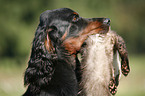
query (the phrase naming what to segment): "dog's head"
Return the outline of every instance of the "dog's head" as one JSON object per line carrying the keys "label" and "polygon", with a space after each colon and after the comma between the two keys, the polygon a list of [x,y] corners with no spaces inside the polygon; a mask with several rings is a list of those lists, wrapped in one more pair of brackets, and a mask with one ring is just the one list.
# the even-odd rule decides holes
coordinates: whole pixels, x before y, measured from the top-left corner
{"label": "dog's head", "polygon": [[[54,52],[57,45],[62,45],[70,54],[74,54],[79,50],[83,43],[89,35],[95,34],[98,33],[104,33],[108,32],[109,28],[110,20],[107,18],[96,18],[86,19],[79,16],[79,14],[70,9],[66,8],[60,8],[62,9],[48,10],[46,11],[41,14],[40,19],[40,23],[36,32],[36,35],[39,36],[42,34],[44,35],[42,37],[41,35],[41,40],[45,42],[45,47],[48,51],[49,52]],[[38,36],[37,38],[39,38]]]}

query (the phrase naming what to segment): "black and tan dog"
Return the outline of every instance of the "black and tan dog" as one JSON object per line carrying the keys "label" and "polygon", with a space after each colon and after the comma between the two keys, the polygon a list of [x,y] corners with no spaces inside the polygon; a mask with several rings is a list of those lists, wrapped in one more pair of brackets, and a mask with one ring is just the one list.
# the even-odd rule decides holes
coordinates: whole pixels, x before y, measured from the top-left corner
{"label": "black and tan dog", "polygon": [[80,17],[77,13],[70,9],[66,8],[60,8],[62,9],[48,10],[41,14],[40,18],[40,22],[37,28],[33,42],[31,54],[30,59],[28,63],[28,66],[25,72],[24,81],[25,85],[29,85],[27,90],[24,94],[23,96],[77,96],[78,89],[77,86],[77,78],[75,72],[75,70],[79,70],[76,68],[76,63],[79,61],[76,59],[76,55],[79,50],[84,42],[88,37],[90,35],[98,33],[104,33],[108,32],[109,28],[109,22],[108,24],[109,19],[103,18],[97,18],[87,19]]}

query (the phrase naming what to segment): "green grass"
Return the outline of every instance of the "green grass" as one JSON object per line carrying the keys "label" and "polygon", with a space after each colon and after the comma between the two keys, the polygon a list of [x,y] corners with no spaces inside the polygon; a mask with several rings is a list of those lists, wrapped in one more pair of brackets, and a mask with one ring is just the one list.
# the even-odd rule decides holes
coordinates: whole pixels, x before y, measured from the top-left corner
{"label": "green grass", "polygon": [[128,76],[126,77],[122,76],[121,81],[120,79],[120,83],[117,94],[115,95],[118,96],[145,96],[145,55],[133,55],[135,56],[130,56],[130,66],[131,70]]}
{"label": "green grass", "polygon": [[23,85],[23,75],[25,68],[26,64],[23,65],[23,67],[18,65],[18,62],[14,61],[16,60],[10,59],[3,59],[5,60],[0,60],[0,96],[20,96],[24,93],[25,89]]}
{"label": "green grass", "polygon": [[[132,55],[134,56],[129,56],[130,62],[131,71],[129,75],[126,77],[122,76],[120,82],[116,96],[145,96],[145,55]],[[27,65],[27,64],[22,65],[24,66],[18,66],[16,61],[12,59],[7,59],[3,60],[0,60],[0,96],[21,96],[25,91],[25,87],[23,85],[23,76],[25,69]]]}

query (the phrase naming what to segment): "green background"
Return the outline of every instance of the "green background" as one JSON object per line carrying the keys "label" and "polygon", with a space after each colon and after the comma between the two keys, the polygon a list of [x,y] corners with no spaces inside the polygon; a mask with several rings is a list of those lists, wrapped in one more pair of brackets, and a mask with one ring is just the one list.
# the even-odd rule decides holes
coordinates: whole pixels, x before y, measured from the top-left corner
{"label": "green background", "polygon": [[123,37],[126,42],[129,54],[130,64],[131,70],[130,74],[126,77],[122,76],[118,90],[116,96],[145,96],[145,10],[145,0],[0,0],[0,96],[19,96],[24,93],[26,88],[23,85],[23,77],[26,66],[29,58],[31,46],[35,31],[39,22],[39,18],[40,14],[46,10],[48,10],[65,7],[70,8],[74,10],[80,14],[80,16],[87,18],[98,17],[106,17],[111,19],[111,29],[116,31],[119,35]]}

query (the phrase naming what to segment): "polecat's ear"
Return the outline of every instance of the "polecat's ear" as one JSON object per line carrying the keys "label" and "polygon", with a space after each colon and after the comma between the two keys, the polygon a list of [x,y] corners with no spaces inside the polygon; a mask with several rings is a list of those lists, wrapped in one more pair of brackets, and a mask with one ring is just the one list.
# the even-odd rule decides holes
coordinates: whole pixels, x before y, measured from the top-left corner
{"label": "polecat's ear", "polygon": [[122,74],[125,76],[127,76],[130,71],[129,63],[128,56],[127,48],[126,47],[125,42],[121,36],[117,35],[116,38],[115,46],[119,53],[121,58],[121,66]]}

